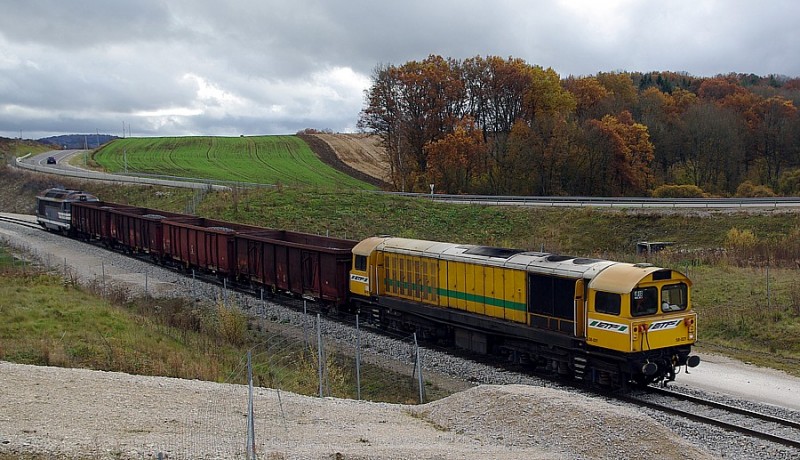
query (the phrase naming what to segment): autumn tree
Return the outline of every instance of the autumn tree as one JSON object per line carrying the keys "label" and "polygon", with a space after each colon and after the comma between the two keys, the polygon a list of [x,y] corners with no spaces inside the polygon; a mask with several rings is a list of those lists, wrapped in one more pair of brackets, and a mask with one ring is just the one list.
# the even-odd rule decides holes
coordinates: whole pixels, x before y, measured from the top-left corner
{"label": "autumn tree", "polygon": [[400,67],[388,66],[377,69],[373,77],[374,82],[367,95],[368,105],[362,112],[359,122],[359,126],[371,130],[380,136],[389,157],[393,172],[392,176],[395,186],[399,189],[422,190],[428,186],[424,184],[427,167],[427,158],[424,148],[427,143],[437,140],[452,130],[453,126],[463,115],[463,84],[453,62],[438,56],[429,56],[426,60],[409,62]]}
{"label": "autumn tree", "polygon": [[567,162],[571,144],[569,125],[571,116],[576,106],[575,97],[561,86],[560,79],[552,69],[545,69],[533,66],[530,70],[530,85],[524,100],[524,117],[517,121],[512,131],[510,143],[512,147],[507,165],[508,188],[511,193],[518,193],[541,195],[561,194],[563,190],[561,172]]}
{"label": "autumn tree", "polygon": [[465,86],[466,104],[465,110],[475,121],[482,131],[487,147],[484,167],[488,174],[488,184],[492,193],[502,193],[507,189],[505,178],[509,136],[515,123],[524,116],[526,94],[531,84],[530,66],[522,60],[512,58],[504,59],[494,56],[484,57],[476,57],[465,60],[461,67]]}
{"label": "autumn tree", "polygon": [[[638,99],[638,104],[635,109],[635,115],[640,122],[648,127],[648,132],[657,154],[654,164],[655,168],[662,178],[670,179],[670,169],[672,165],[681,162],[686,151],[686,126],[682,118],[682,114],[687,108],[685,101],[663,92],[654,85],[642,91]],[[679,97],[683,95],[682,90],[675,90]]]}
{"label": "autumn tree", "polygon": [[358,123],[360,129],[371,131],[379,136],[388,158],[391,179],[397,189],[405,188],[401,185],[406,174],[402,169],[402,157],[401,153],[408,150],[401,147],[404,145],[402,127],[404,115],[401,111],[401,105],[400,82],[398,76],[398,70],[392,66],[378,66],[373,72],[373,84],[366,92],[367,105],[361,112]]}
{"label": "autumn tree", "polygon": [[745,172],[745,138],[746,126],[741,118],[731,109],[708,101],[704,101],[690,107],[683,117],[687,129],[686,136],[686,148],[681,162],[674,164],[683,171],[682,178],[685,182],[712,192],[733,193]]}
{"label": "autumn tree", "polygon": [[600,72],[596,77],[599,83],[608,91],[608,95],[603,102],[605,106],[605,110],[602,114],[615,114],[630,109],[635,106],[638,98],[638,93],[630,74],[613,72],[609,73],[604,73]]}
{"label": "autumn tree", "polygon": [[473,186],[484,178],[483,158],[487,149],[481,131],[471,117],[466,117],[458,122],[454,130],[438,140],[430,142],[424,148],[427,155],[429,183],[435,184],[438,189],[450,193],[470,193],[475,191]]}
{"label": "autumn tree", "polygon": [[759,102],[753,106],[750,112],[750,118],[754,149],[763,161],[763,181],[773,187],[777,187],[779,177],[798,149],[797,142],[797,109],[792,102],[784,98],[775,96]]}
{"label": "autumn tree", "polygon": [[653,146],[649,139],[647,127],[639,123],[634,122],[629,112],[625,111],[618,116],[606,115],[600,120],[592,120],[588,122],[589,136],[588,156],[591,162],[591,169],[587,170],[588,178],[594,185],[593,189],[601,195],[616,196],[645,196],[653,185],[653,179],[651,166],[653,161]]}
{"label": "autumn tree", "polygon": [[566,90],[573,94],[576,104],[576,115],[581,121],[592,118],[600,118],[604,114],[600,112],[599,104],[610,96],[610,92],[594,77],[587,77],[581,78],[569,77],[564,82],[564,86]]}

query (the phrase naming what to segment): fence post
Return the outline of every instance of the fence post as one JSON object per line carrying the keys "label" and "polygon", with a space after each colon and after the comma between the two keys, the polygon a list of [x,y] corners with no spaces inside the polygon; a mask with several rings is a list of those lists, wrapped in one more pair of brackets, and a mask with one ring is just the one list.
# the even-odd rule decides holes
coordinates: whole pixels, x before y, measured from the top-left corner
{"label": "fence post", "polygon": [[302,318],[303,326],[303,334],[304,346],[308,346],[309,342],[308,338],[307,325],[308,316],[307,313],[307,301],[305,298],[303,301],[303,320]]}
{"label": "fence post", "polygon": [[415,361],[415,368],[418,372],[419,400],[421,405],[424,403],[424,386],[421,363],[420,349],[417,342],[417,336],[415,332],[413,335],[416,356]]}
{"label": "fence post", "polygon": [[360,367],[361,349],[361,342],[359,322],[359,316],[356,312],[356,354],[355,358],[356,366],[356,373],[357,395],[357,400],[361,401]]}
{"label": "fence post", "polygon": [[766,270],[766,282],[767,304],[767,309],[768,311],[771,307],[770,282],[769,270],[770,266],[769,265],[769,261],[767,261]]}
{"label": "fence post", "polygon": [[252,364],[251,360],[252,350],[248,350],[247,355],[248,383],[248,398],[247,433],[247,460],[256,460],[255,445],[254,423],[253,400],[253,391]]}
{"label": "fence post", "polygon": [[323,352],[322,348],[321,325],[321,318],[319,312],[317,315],[317,331],[318,353],[318,363],[319,393],[319,397],[322,398],[323,396]]}

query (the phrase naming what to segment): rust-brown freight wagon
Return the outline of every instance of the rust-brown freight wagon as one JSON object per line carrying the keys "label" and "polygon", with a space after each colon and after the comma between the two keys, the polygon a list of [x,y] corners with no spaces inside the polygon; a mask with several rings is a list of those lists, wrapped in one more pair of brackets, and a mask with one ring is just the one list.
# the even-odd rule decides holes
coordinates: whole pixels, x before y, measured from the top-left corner
{"label": "rust-brown freight wagon", "polygon": [[352,258],[351,250],[357,242],[353,241],[302,233],[279,230],[263,230],[250,232],[240,232],[235,236],[236,260],[237,272],[240,279],[269,290],[286,292],[319,300],[324,303],[337,306],[346,303],[348,296],[349,271]]}
{"label": "rust-brown freight wagon", "polygon": [[77,202],[72,204],[71,221],[72,230],[75,234],[84,238],[98,240],[107,245],[112,245],[115,238],[116,230],[114,227],[112,217],[112,210],[126,206],[112,203],[96,201],[94,202]]}
{"label": "rust-brown freight wagon", "polygon": [[187,268],[194,268],[215,273],[221,277],[235,276],[235,254],[234,237],[237,231],[255,231],[264,230],[257,227],[197,217],[178,217],[163,219],[163,251],[175,261]]}
{"label": "rust-brown freight wagon", "polygon": [[159,260],[165,257],[163,246],[163,219],[186,218],[192,218],[187,215],[138,207],[119,207],[110,210],[111,217],[113,242],[127,248],[131,251],[150,254],[153,259]]}

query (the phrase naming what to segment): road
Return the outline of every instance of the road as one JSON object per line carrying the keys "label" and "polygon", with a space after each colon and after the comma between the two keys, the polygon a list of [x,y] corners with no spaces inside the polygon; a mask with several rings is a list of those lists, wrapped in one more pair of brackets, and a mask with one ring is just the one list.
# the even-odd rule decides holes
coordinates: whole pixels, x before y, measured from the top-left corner
{"label": "road", "polygon": [[[215,184],[210,181],[201,182],[201,179],[174,178],[164,177],[148,177],[114,174],[93,171],[70,164],[73,157],[81,155],[87,155],[88,151],[82,150],[54,150],[38,154],[17,158],[16,166],[25,169],[44,173],[61,175],[86,179],[139,184],[160,185],[174,187],[180,187],[198,189],[227,190],[231,188],[225,185]],[[47,157],[52,157],[56,158],[56,164],[47,164]]]}

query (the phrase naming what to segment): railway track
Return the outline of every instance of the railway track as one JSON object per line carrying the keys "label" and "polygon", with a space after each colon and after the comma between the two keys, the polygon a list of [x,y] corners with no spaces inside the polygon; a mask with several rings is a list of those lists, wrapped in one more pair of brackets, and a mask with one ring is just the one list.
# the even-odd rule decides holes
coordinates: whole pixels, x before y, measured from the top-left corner
{"label": "railway track", "polygon": [[698,422],[715,426],[755,438],[780,444],[789,447],[800,449],[800,422],[715,401],[662,388],[651,387],[641,393],[622,395],[617,395],[616,398],[634,404]]}
{"label": "railway track", "polygon": [[18,225],[28,228],[37,229],[41,229],[41,226],[34,222],[27,220],[14,217],[8,215],[0,214],[0,221],[7,222]]}

